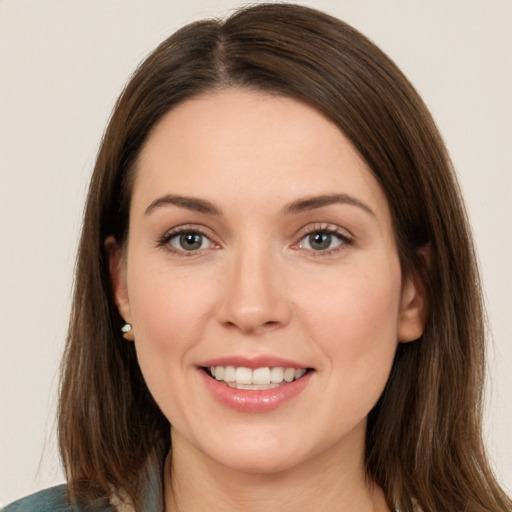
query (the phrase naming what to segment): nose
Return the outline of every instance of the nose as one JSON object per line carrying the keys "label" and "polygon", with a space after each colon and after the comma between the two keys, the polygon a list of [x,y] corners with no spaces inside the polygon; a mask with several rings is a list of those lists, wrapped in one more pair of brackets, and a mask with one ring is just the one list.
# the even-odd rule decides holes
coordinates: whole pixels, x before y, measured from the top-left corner
{"label": "nose", "polygon": [[239,330],[246,334],[259,335],[283,327],[290,321],[291,309],[287,296],[286,282],[276,256],[263,248],[253,247],[235,253],[230,261],[230,268],[226,275],[227,279],[221,284],[222,290],[217,312],[218,320],[226,327]]}

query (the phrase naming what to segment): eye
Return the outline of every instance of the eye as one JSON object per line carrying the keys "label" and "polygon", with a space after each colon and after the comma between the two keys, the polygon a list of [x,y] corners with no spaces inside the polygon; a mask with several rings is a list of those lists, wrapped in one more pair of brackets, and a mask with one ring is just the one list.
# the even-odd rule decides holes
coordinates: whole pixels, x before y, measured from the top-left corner
{"label": "eye", "polygon": [[341,244],[342,242],[339,236],[335,234],[328,232],[314,232],[309,234],[302,238],[299,244],[299,247],[309,249],[316,251],[325,251],[333,248]]}
{"label": "eye", "polygon": [[338,230],[333,228],[325,228],[323,227],[320,229],[311,230],[302,237],[297,245],[298,248],[320,253],[328,254],[332,251],[336,251],[344,246],[354,244],[353,239],[343,233],[338,232]]}
{"label": "eye", "polygon": [[199,232],[189,231],[177,233],[169,237],[167,243],[173,248],[178,251],[182,251],[191,252],[203,249],[211,248],[213,245],[212,241],[207,237]]}

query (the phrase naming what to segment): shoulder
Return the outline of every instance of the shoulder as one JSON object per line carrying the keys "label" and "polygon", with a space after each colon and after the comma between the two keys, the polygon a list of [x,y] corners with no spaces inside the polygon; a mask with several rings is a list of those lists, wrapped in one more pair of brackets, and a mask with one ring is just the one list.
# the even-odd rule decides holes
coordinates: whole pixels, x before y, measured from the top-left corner
{"label": "shoulder", "polygon": [[5,508],[0,510],[0,512],[90,512],[88,511],[102,512],[113,511],[113,507],[95,507],[90,505],[79,505],[70,503],[68,499],[67,490],[67,486],[65,484],[50,488],[40,491],[9,504]]}
{"label": "shoulder", "polygon": [[72,511],[73,509],[69,503],[67,497],[67,485],[59,485],[30,495],[12,503],[3,509],[2,512],[57,512]]}

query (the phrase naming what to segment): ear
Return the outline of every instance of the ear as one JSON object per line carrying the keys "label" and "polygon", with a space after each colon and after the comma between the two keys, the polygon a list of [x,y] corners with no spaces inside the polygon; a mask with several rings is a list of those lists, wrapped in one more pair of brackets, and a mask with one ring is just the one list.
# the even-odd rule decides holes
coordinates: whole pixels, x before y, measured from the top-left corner
{"label": "ear", "polygon": [[[398,325],[398,341],[404,343],[414,341],[420,338],[424,331],[428,313],[428,304],[425,287],[418,274],[414,273],[404,281],[402,290],[400,315]],[[430,246],[426,246],[419,251],[418,255],[425,260],[428,269],[430,261]]]}
{"label": "ear", "polygon": [[[131,312],[128,294],[126,278],[126,265],[122,255],[121,250],[113,236],[109,236],[105,241],[105,246],[108,257],[111,288],[117,308],[121,316],[127,323],[131,323]],[[123,334],[126,339],[133,341],[133,329]]]}

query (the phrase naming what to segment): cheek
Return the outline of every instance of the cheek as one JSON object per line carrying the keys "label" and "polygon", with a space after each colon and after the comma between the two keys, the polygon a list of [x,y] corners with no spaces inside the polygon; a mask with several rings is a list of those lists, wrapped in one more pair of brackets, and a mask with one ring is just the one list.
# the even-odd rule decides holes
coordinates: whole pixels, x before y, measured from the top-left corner
{"label": "cheek", "polygon": [[310,317],[309,338],[316,339],[321,351],[329,357],[326,364],[337,384],[338,393],[347,396],[347,403],[357,403],[349,398],[358,397],[362,406],[371,408],[380,395],[388,378],[398,343],[397,333],[401,292],[401,281],[399,264],[385,265],[386,271],[366,273],[354,271],[346,274],[344,279],[330,284],[328,291],[309,298],[308,307],[312,304],[316,305]]}
{"label": "cheek", "polygon": [[149,388],[159,403],[168,399],[167,390],[179,384],[177,376],[181,374],[183,369],[191,364],[190,352],[200,341],[203,321],[207,316],[211,300],[208,295],[209,287],[199,287],[198,279],[193,275],[177,275],[147,266],[138,266],[139,271],[129,276],[128,287],[138,361]]}
{"label": "cheek", "polygon": [[[317,280],[316,287],[309,287],[303,297],[304,309],[310,309],[317,329],[331,328],[338,329],[340,334],[344,339],[346,336],[357,337],[363,342],[370,332],[392,335],[396,337],[401,296],[401,274],[399,264],[392,261],[385,264],[377,264],[348,267],[336,275],[331,275],[322,281]],[[367,342],[372,343],[371,337]]]}
{"label": "cheek", "polygon": [[163,344],[162,350],[169,345],[176,345],[184,337],[193,335],[194,329],[199,328],[201,315],[205,314],[206,306],[210,301],[209,293],[210,287],[201,286],[201,280],[194,272],[175,273],[155,265],[152,269],[146,262],[146,266],[138,265],[145,270],[129,275],[128,288],[132,316],[136,332],[141,337],[149,340],[155,344]]}

